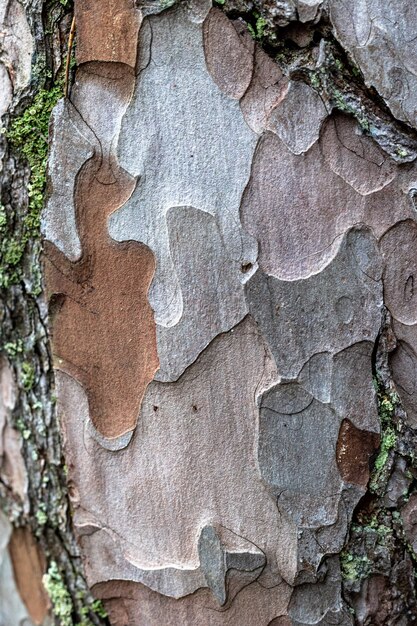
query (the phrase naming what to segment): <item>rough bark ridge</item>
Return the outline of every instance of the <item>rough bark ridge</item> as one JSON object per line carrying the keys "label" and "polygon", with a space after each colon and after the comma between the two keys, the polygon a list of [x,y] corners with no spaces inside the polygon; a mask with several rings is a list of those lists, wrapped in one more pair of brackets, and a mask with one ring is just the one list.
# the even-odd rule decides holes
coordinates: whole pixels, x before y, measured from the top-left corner
{"label": "rough bark ridge", "polygon": [[[74,524],[90,589],[105,602],[112,625],[186,624],[284,626],[314,624],[404,625],[415,622],[416,519],[417,329],[415,278],[417,235],[415,218],[417,135],[414,44],[417,25],[411,1],[400,7],[375,0],[352,3],[345,0],[222,1],[192,0],[178,2],[79,0],[74,7],[77,27],[76,74],[69,98],[60,100],[52,113],[48,197],[43,215],[45,277],[53,341],[53,356]],[[13,411],[5,401],[4,415],[22,431],[14,449],[22,448],[21,474],[29,484],[19,501],[18,478],[2,471],[8,514],[16,523],[29,518],[50,563],[47,584],[58,620],[81,621],[82,607],[75,590],[82,581],[67,514],[60,443],[51,400],[52,376],[46,340],[44,305],[33,280],[33,251],[13,262],[14,247],[7,244],[8,266],[22,268],[4,281],[4,348],[20,390]],[[31,203],[25,196],[29,173],[13,153],[5,153],[2,190],[6,228]],[[43,42],[39,9],[31,5],[32,31]],[[64,602],[54,601],[54,589],[65,579]]]}
{"label": "rough bark ridge", "polygon": [[[104,612],[91,595],[83,576],[80,555],[73,533],[69,512],[64,459],[55,407],[53,375],[46,322],[47,306],[41,289],[40,250],[40,216],[45,188],[49,116],[63,89],[63,67],[71,15],[71,2],[46,1],[20,2],[14,0],[0,2],[0,114],[3,128],[0,138],[0,232],[1,242],[0,285],[0,345],[1,349],[0,378],[0,498],[5,517],[1,516],[0,589],[0,623],[7,625],[52,623],[49,616],[52,607],[56,624],[80,624],[84,626],[103,623],[98,614]],[[19,594],[14,589],[12,567]]]}

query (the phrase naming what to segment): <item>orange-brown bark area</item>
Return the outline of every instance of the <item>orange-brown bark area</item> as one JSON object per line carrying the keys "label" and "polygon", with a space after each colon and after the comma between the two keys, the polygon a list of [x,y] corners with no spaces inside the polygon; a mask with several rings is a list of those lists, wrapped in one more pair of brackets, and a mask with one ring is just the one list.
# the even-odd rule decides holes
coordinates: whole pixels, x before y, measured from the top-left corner
{"label": "orange-brown bark area", "polygon": [[372,457],[375,453],[379,446],[380,438],[378,434],[358,429],[349,419],[344,419],[341,425],[336,450],[336,457],[339,470],[342,477],[346,482],[360,485],[364,487],[368,484],[370,473],[370,462]]}
{"label": "orange-brown bark area", "polygon": [[42,577],[45,572],[45,562],[34,537],[28,527],[14,529],[11,537],[9,547],[13,567],[13,571],[19,593],[26,607],[33,622],[37,625],[42,624],[48,612],[50,605],[49,600],[42,583]]}
{"label": "orange-brown bark area", "polygon": [[[113,150],[121,116],[130,98],[133,85],[139,28],[142,20],[141,12],[136,9],[134,0],[124,0],[120,2],[88,0],[76,3],[75,14],[77,29],[77,60],[80,65],[68,108],[78,121],[67,126],[61,118],[56,124],[67,134],[61,158],[65,160],[69,151],[80,152],[74,138],[89,138],[92,157],[77,171],[82,159],[75,167],[76,181],[70,192],[53,187],[63,203],[74,203],[77,234],[80,240],[81,256],[75,261],[48,240],[45,244],[45,276],[51,316],[53,353],[55,366],[71,375],[83,385],[87,394],[91,421],[103,436],[113,438],[133,430],[136,425],[141,401],[146,388],[158,367],[155,326],[147,295],[155,267],[153,254],[144,244],[132,241],[117,243],[108,235],[107,218],[127,200],[135,187],[135,180],[118,166]],[[53,186],[58,178],[50,171]],[[70,171],[67,163],[64,171]]]}
{"label": "orange-brown bark area", "polygon": [[152,311],[147,300],[147,293],[154,271],[154,257],[147,247],[137,242],[115,243],[107,233],[107,217],[128,198],[135,182],[122,171],[113,176],[109,167],[107,174],[99,174],[100,160],[92,159],[84,167],[78,177],[75,195],[77,225],[83,252],[79,261],[71,262],[51,243],[45,242],[45,273],[51,311],[53,351],[56,367],[70,374],[84,386],[88,397],[92,422],[102,435],[111,438],[132,430],[136,424],[141,400],[147,385],[151,381],[158,366],[155,330]]}
{"label": "orange-brown bark area", "polygon": [[99,0],[84,0],[75,4],[75,14],[78,34],[77,45],[77,60],[79,64],[93,60],[122,62],[134,67],[136,59],[137,39],[142,16],[135,8],[135,0]]}

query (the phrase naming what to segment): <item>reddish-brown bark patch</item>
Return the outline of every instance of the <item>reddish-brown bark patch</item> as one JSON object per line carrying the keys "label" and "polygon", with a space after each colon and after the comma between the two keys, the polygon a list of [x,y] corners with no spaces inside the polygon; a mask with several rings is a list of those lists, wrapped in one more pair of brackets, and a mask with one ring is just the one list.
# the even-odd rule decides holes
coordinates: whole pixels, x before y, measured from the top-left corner
{"label": "reddish-brown bark patch", "polygon": [[15,528],[10,538],[9,548],[16,584],[20,595],[25,605],[32,620],[36,625],[42,624],[47,614],[49,607],[49,601],[42,583],[42,577],[45,572],[45,563],[39,548],[29,528]]}
{"label": "reddish-brown bark patch", "polygon": [[101,166],[100,159],[93,159],[84,166],[78,178],[75,197],[77,224],[83,252],[80,261],[71,262],[50,242],[45,243],[45,270],[52,322],[52,337],[55,366],[71,375],[83,385],[87,394],[91,420],[100,433],[107,437],[115,437],[134,429],[145,390],[158,368],[155,325],[147,295],[155,266],[153,255],[147,247],[135,241],[118,243],[110,238],[107,227],[107,216],[125,202],[132,192],[135,181],[122,172],[113,173],[111,165]]}
{"label": "reddish-brown bark patch", "polygon": [[118,61],[134,67],[136,59],[138,34],[142,19],[141,12],[135,8],[135,0],[85,0],[77,0],[75,4],[75,13],[77,29],[77,46],[76,55],[78,64],[90,61]]}
{"label": "reddish-brown bark patch", "polygon": [[369,466],[370,459],[377,449],[380,442],[380,437],[378,434],[356,428],[348,419],[344,419],[341,425],[338,438],[336,450],[336,458],[339,471],[344,481],[350,483],[357,484],[366,487],[369,480],[370,471]]}

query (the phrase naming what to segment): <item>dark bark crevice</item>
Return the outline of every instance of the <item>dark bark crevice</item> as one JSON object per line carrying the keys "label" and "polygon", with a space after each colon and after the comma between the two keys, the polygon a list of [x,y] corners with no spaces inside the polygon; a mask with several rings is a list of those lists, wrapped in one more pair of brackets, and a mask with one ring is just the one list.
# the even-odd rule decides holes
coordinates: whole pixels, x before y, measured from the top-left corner
{"label": "dark bark crevice", "polygon": [[415,580],[417,569],[417,557],[410,542],[410,537],[407,531],[404,514],[411,497],[417,492],[417,460],[414,453],[417,448],[417,432],[407,424],[407,417],[403,408],[392,377],[389,361],[390,355],[396,348],[396,340],[392,329],[390,313],[384,308],[381,330],[375,346],[373,361],[373,371],[378,400],[378,406],[381,423],[381,445],[371,464],[371,476],[368,491],[356,507],[353,518],[348,539],[341,556],[344,597],[355,613],[355,623],[361,626],[390,626],[417,623],[417,597]]}
{"label": "dark bark crevice", "polygon": [[223,10],[230,19],[238,19],[244,22],[254,38],[267,54],[277,62],[284,73],[292,80],[306,82],[320,95],[329,112],[337,110],[355,118],[363,133],[370,137],[398,164],[414,161],[417,157],[417,132],[413,127],[395,118],[387,105],[375,89],[367,86],[360,70],[336,38],[326,10],[319,11],[315,20],[303,23],[299,22],[297,11],[288,10],[289,2],[282,3],[239,0],[224,0],[213,4]]}
{"label": "dark bark crevice", "polygon": [[57,99],[62,95],[62,64],[65,57],[67,36],[72,14],[72,2],[65,3],[58,0],[25,2],[25,8],[35,44],[31,83],[19,93],[15,92],[9,110],[3,119],[0,151],[3,166],[0,176],[1,193],[0,202],[1,213],[0,228],[1,239],[0,262],[0,352],[12,368],[16,385],[16,399],[11,423],[21,436],[21,451],[28,478],[26,504],[17,497],[5,482],[0,481],[0,504],[15,527],[29,528],[45,558],[46,564],[45,582],[57,625],[78,624],[83,626],[106,624],[101,605],[95,601],[84,579],[80,553],[73,533],[66,483],[66,470],[55,406],[53,373],[48,331],[47,306],[42,292],[40,258],[40,212],[46,183],[45,174],[49,113]]}

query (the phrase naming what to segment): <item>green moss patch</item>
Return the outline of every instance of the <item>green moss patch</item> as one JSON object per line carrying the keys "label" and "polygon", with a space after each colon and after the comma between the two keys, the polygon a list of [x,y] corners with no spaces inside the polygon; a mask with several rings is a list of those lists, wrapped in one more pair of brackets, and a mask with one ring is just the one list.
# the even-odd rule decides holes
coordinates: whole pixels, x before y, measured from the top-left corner
{"label": "green moss patch", "polygon": [[[61,79],[50,90],[40,89],[35,96],[31,104],[24,110],[22,114],[14,118],[5,132],[12,151],[26,161],[30,170],[30,176],[28,186],[28,207],[21,224],[13,229],[13,221],[17,216],[7,214],[4,207],[0,205],[0,287],[7,288],[21,280],[23,273],[23,258],[29,242],[33,245],[40,238],[40,218],[46,184],[46,171],[48,148],[48,129],[50,116],[53,108],[63,93],[63,83]],[[39,284],[33,288],[38,292]]]}

